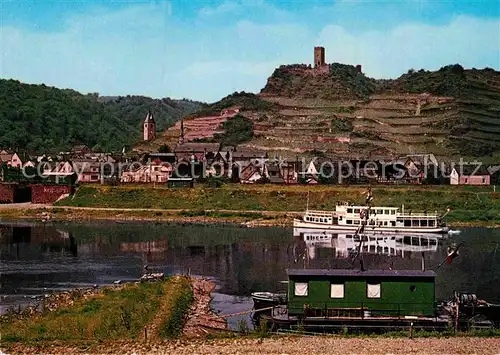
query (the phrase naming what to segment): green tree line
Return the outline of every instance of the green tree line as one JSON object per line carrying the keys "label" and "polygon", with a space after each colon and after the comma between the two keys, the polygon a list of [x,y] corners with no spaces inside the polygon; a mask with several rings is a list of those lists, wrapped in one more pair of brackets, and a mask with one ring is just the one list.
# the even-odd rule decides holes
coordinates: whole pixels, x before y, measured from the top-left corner
{"label": "green tree line", "polygon": [[66,151],[75,144],[84,144],[91,148],[96,147],[108,151],[121,150],[123,146],[130,146],[142,139],[142,124],[148,110],[152,111],[156,121],[158,131],[163,131],[182,117],[200,109],[201,103],[188,100],[175,100],[168,98],[156,99],[140,96],[112,97],[102,97],[95,93],[85,95],[71,89],[60,89],[43,85],[24,84],[18,81],[0,79],[0,148],[34,153]]}

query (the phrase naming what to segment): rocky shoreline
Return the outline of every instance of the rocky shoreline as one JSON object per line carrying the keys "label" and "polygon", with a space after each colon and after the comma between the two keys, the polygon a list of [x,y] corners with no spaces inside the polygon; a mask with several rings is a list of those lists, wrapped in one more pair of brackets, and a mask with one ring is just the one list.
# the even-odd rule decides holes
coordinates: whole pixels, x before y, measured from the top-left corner
{"label": "rocky shoreline", "polygon": [[214,313],[211,308],[210,303],[213,298],[211,294],[216,286],[213,281],[203,278],[197,278],[191,277],[190,279],[192,287],[194,300],[186,320],[183,331],[183,336],[188,337],[204,337],[209,334],[215,332],[228,331],[226,320]]}

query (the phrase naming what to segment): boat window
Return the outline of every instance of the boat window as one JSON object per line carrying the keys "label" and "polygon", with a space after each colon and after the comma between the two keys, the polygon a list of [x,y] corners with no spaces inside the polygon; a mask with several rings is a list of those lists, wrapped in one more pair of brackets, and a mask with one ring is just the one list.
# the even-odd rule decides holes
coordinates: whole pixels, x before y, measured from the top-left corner
{"label": "boat window", "polygon": [[370,220],[369,224],[371,225],[375,225],[375,220],[371,219],[373,220]]}
{"label": "boat window", "polygon": [[296,282],[294,286],[294,295],[297,296],[308,296],[308,283],[306,282]]}
{"label": "boat window", "polygon": [[403,218],[401,217],[397,217],[397,222],[403,222]]}
{"label": "boat window", "polygon": [[354,220],[354,224],[360,224],[360,221],[358,220]]}
{"label": "boat window", "polygon": [[352,208],[348,208],[347,211],[347,213],[352,213],[353,209],[352,211]]}
{"label": "boat window", "polygon": [[396,211],[395,210],[391,210],[391,215],[395,215],[396,213]]}
{"label": "boat window", "polygon": [[387,226],[388,224],[387,220],[386,222],[385,220],[384,225]]}
{"label": "boat window", "polygon": [[357,209],[354,209],[354,213],[360,213],[360,209],[359,208],[355,208]]}
{"label": "boat window", "polygon": [[346,220],[346,224],[352,224],[352,220]]}
{"label": "boat window", "polygon": [[419,224],[419,220],[412,220],[412,226],[417,226],[418,228]]}
{"label": "boat window", "polygon": [[332,282],[331,287],[331,295],[330,293],[331,298],[344,298],[344,284],[333,284]]}
{"label": "boat window", "polygon": [[379,214],[383,214],[383,210],[379,209],[375,211],[377,212],[375,213]]}
{"label": "boat window", "polygon": [[342,221],[342,216],[339,216],[338,219],[340,221]]}
{"label": "boat window", "polygon": [[381,298],[381,287],[380,283],[375,284],[371,284],[367,283],[367,298]]}
{"label": "boat window", "polygon": [[390,211],[388,210],[384,210],[384,212],[386,215],[390,214]]}
{"label": "boat window", "polygon": [[305,220],[308,221],[309,221],[309,217],[305,217]]}
{"label": "boat window", "polygon": [[426,220],[421,220],[420,222],[420,226],[425,227],[427,227],[428,221]]}
{"label": "boat window", "polygon": [[410,227],[411,225],[411,220],[404,220],[404,226],[406,227]]}
{"label": "boat window", "polygon": [[395,227],[396,226],[396,222],[394,221],[389,222],[391,223],[391,226]]}
{"label": "boat window", "polygon": [[435,221],[433,220],[429,220],[428,223],[429,227],[434,227],[435,223]]}

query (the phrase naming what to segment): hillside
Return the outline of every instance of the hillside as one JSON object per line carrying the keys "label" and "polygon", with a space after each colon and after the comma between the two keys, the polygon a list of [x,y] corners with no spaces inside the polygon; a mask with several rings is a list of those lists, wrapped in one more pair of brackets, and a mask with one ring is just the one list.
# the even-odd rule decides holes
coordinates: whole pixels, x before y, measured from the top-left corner
{"label": "hillside", "polygon": [[173,124],[183,116],[199,110],[202,106],[200,103],[187,100],[176,100],[165,98],[160,100],[139,96],[115,97],[101,97],[96,94],[84,95],[73,90],[59,89],[43,85],[34,85],[24,84],[17,81],[0,79],[0,148],[6,149],[24,150],[30,152],[55,152],[67,149],[76,144],[84,144],[90,147],[99,147],[105,150],[121,150],[123,146],[130,146],[142,139],[142,122],[148,110],[154,113],[158,130],[163,131]]}
{"label": "hillside", "polygon": [[[303,64],[281,66],[274,71],[259,95],[235,93],[191,116],[184,122],[189,141],[223,141],[228,118],[218,113],[228,106],[241,108],[238,117],[251,121],[252,133],[239,146],[254,149],[261,149],[284,156],[294,156],[298,154],[329,155],[348,158],[393,157],[410,153],[431,153],[446,159],[479,157],[491,161],[500,160],[500,72],[488,68],[464,70],[459,64],[446,66],[437,71],[413,70],[394,80],[378,80],[366,77],[358,67],[335,63],[314,68]],[[180,134],[180,125],[168,129],[155,143],[175,144]]]}

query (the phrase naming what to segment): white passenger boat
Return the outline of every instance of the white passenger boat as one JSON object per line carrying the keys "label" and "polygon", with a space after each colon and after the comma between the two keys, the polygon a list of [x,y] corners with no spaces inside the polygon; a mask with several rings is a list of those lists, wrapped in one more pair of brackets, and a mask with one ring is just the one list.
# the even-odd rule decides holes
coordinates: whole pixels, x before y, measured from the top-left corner
{"label": "white passenger boat", "polygon": [[367,232],[419,233],[447,233],[449,229],[443,221],[441,216],[436,213],[430,214],[426,212],[416,213],[404,210],[404,205],[400,208],[396,207],[379,207],[357,206],[351,205],[347,203],[338,203],[334,211],[330,211],[306,210],[301,219],[294,219],[294,228],[302,228],[326,230],[355,231],[363,230]]}

